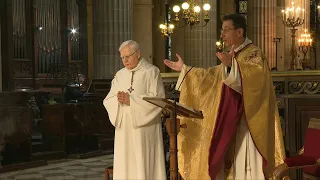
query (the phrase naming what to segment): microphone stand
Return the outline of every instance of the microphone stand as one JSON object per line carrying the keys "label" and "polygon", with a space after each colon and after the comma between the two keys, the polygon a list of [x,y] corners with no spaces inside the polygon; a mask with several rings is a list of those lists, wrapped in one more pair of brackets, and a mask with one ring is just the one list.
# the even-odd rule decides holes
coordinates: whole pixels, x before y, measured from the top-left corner
{"label": "microphone stand", "polygon": [[[173,94],[174,102],[174,107],[173,116],[174,116],[173,120],[173,124],[174,134],[177,136],[178,135],[177,128],[178,124],[177,126],[177,116],[176,112],[177,104],[176,106],[177,102],[177,97],[176,97],[179,92],[180,91],[174,90]],[[175,161],[176,163],[174,169],[175,167],[176,178],[179,179],[180,179],[178,169],[178,159],[177,150],[178,152],[177,145],[177,137],[175,142],[174,141],[175,151]]]}
{"label": "microphone stand", "polygon": [[280,43],[281,38],[273,38],[273,42],[275,43],[276,47],[276,60],[275,67],[272,68],[271,71],[278,71],[277,67],[278,57],[278,43]]}
{"label": "microphone stand", "polygon": [[[177,128],[178,127],[177,120],[177,111],[176,113],[177,105],[177,94],[181,94],[179,92],[179,90],[186,76],[193,68],[194,67],[191,67],[184,76],[177,90],[174,90],[173,95],[174,104],[173,113],[173,123],[172,121],[173,133],[175,134],[176,138],[175,137],[175,142],[172,142],[175,148],[173,149],[175,158],[173,160],[176,162],[174,168],[176,176],[175,179],[171,179],[172,177],[170,176],[170,180],[179,180],[181,179],[179,173],[178,169],[178,165],[177,144],[177,137],[178,133]],[[170,158],[171,160],[171,157]]]}

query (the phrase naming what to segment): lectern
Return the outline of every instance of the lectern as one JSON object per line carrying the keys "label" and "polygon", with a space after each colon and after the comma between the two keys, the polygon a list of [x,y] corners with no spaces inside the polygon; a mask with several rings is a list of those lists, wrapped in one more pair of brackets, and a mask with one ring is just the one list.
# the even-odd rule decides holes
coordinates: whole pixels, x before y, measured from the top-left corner
{"label": "lectern", "polygon": [[194,109],[183,105],[179,103],[176,103],[172,100],[167,99],[163,98],[153,97],[144,97],[143,99],[148,102],[164,109],[170,112],[170,117],[166,119],[165,125],[170,138],[170,180],[181,180],[180,176],[178,172],[177,146],[177,136],[180,130],[180,128],[187,128],[187,125],[185,124],[180,125],[180,121],[176,116],[178,115],[182,117],[192,118],[203,119],[203,115],[201,111],[195,110]]}

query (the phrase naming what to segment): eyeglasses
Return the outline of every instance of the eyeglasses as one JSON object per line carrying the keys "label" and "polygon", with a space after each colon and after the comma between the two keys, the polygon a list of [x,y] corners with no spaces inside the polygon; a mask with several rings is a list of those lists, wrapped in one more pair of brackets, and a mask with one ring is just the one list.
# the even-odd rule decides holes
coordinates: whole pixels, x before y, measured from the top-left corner
{"label": "eyeglasses", "polygon": [[221,34],[229,32],[231,30],[235,30],[235,28],[230,28],[232,29],[221,29]]}
{"label": "eyeglasses", "polygon": [[128,61],[130,57],[134,55],[138,50],[135,51],[131,54],[127,56],[120,57],[119,59],[123,61],[124,60]]}

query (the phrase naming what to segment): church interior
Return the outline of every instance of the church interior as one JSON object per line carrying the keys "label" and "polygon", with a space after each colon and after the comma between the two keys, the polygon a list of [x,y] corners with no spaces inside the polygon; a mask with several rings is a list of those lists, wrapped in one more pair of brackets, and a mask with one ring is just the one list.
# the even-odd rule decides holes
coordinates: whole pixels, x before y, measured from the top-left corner
{"label": "church interior", "polygon": [[[221,39],[221,19],[225,14],[237,13],[247,17],[247,35],[266,55],[272,76],[283,133],[286,156],[296,156],[307,151],[305,143],[318,144],[310,148],[317,148],[317,159],[309,169],[300,164],[301,168],[288,170],[287,174],[292,179],[320,179],[320,136],[306,137],[309,128],[317,128],[320,132],[320,0],[314,0],[0,0],[0,7],[0,164],[0,180],[14,180],[85,179],[96,180],[105,179],[106,168],[112,166],[114,141],[114,128],[102,103],[111,86],[111,81],[118,70],[123,68],[118,49],[122,42],[132,39],[139,43],[142,56],[149,62],[160,69],[168,99],[172,98],[174,90],[179,74],[164,66],[163,59],[177,60],[175,54],[179,53],[188,65],[206,68],[221,64],[215,53],[224,49]],[[165,153],[169,151],[169,137],[163,127]],[[169,170],[169,159],[166,157],[166,165]]]}

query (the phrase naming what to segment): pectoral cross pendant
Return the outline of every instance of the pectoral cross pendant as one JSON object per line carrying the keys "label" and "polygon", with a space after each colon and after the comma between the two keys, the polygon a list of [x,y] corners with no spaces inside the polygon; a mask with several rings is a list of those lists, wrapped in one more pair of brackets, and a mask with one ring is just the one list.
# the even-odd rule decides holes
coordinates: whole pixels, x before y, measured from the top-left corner
{"label": "pectoral cross pendant", "polygon": [[131,93],[131,92],[135,90],[131,87],[127,90]]}
{"label": "pectoral cross pendant", "polygon": [[130,93],[135,90],[132,88],[133,81],[134,71],[132,73],[131,81],[131,85],[129,89],[128,90]]}

